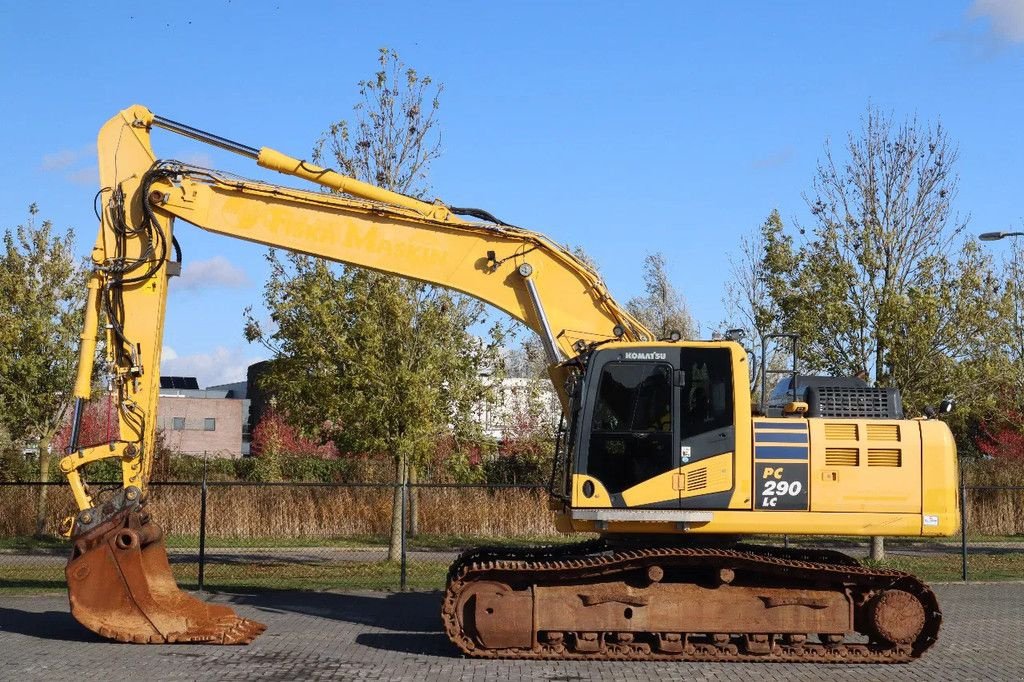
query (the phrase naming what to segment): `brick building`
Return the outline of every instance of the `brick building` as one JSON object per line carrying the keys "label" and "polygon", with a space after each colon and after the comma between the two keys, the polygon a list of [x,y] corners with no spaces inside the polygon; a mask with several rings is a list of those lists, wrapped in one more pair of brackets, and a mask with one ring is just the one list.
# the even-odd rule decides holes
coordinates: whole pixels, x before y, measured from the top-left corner
{"label": "brick building", "polygon": [[185,454],[238,458],[243,454],[243,426],[246,420],[248,401],[235,395],[230,386],[199,389],[195,377],[161,377],[161,385],[157,415],[157,428],[163,432],[166,445],[172,450]]}

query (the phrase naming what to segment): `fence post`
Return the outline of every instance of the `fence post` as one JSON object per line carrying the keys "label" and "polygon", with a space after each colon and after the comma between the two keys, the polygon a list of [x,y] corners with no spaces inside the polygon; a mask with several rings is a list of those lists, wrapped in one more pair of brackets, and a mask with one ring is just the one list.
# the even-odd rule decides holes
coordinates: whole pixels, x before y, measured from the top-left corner
{"label": "fence post", "polygon": [[404,475],[401,482],[401,505],[400,524],[401,528],[400,541],[400,591],[403,592],[407,590],[407,559],[406,536],[406,506],[407,502],[408,482]]}
{"label": "fence post", "polygon": [[960,486],[961,528],[962,541],[961,546],[962,570],[962,580],[967,583],[968,577],[968,559],[967,534],[967,489],[961,473]]}
{"label": "fence post", "polygon": [[204,452],[204,460],[203,475],[201,487],[200,525],[199,532],[199,556],[198,579],[198,588],[200,592],[204,592],[205,564],[205,548],[206,524],[207,502],[207,460]]}

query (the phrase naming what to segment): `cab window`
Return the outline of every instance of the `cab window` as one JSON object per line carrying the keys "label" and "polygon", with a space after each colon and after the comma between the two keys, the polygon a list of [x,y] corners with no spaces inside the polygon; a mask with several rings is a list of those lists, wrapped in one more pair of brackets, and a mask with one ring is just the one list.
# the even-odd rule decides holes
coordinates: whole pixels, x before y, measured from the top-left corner
{"label": "cab window", "polygon": [[733,422],[733,402],[731,358],[728,349],[684,349],[681,353],[681,366],[685,379],[682,393],[680,423],[682,440],[731,426]]}
{"label": "cab window", "polygon": [[672,468],[672,366],[662,363],[616,363],[604,365],[599,381],[591,431],[587,473],[601,481],[610,493],[617,493]]}

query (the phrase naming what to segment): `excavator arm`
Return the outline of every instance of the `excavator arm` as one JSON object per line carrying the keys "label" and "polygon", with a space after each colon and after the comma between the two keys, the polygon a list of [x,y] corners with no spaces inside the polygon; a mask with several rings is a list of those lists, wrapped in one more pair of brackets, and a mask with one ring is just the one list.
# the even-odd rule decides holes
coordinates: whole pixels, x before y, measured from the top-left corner
{"label": "excavator arm", "polygon": [[[543,341],[555,387],[565,404],[564,378],[566,362],[603,341],[649,341],[653,335],[612,299],[598,275],[573,255],[543,235],[496,221],[486,212],[426,202],[370,185],[270,149],[249,147],[152,114],[144,107],[132,106],[105,123],[98,137],[101,223],[94,249],[77,378],[71,444],[61,463],[80,512],[66,524],[76,546],[67,572],[73,613],[88,628],[114,638],[141,641],[249,641],[262,627],[188,597],[174,586],[159,529],[142,510],[153,460],[159,385],[159,369],[169,277],[180,273],[180,254],[173,234],[174,218],[223,235],[334,260],[457,290],[490,304],[534,330]],[[155,126],[252,158],[260,166],[309,181],[329,190],[307,191],[241,179],[227,174],[174,162],[158,161],[149,141]],[[117,408],[119,432],[115,441],[93,445],[78,443],[80,418],[91,391],[97,347],[102,338]],[[108,457],[121,460],[122,488],[102,499],[92,493],[82,474],[85,465]],[[458,213],[483,218],[489,222],[465,221]]]}
{"label": "excavator arm", "polygon": [[[62,463],[81,511],[94,506],[78,471],[87,463],[108,457],[122,458],[124,487],[144,490],[152,461],[149,451],[155,435],[158,375],[168,277],[181,269],[174,257],[173,219],[179,218],[208,231],[430,283],[466,293],[496,307],[535,331],[544,343],[549,363],[555,367],[597,343],[610,340],[650,340],[652,334],[613,300],[597,274],[569,252],[541,234],[505,224],[466,221],[441,202],[429,203],[382,189],[264,148],[256,150],[153,115],[146,108],[134,105],[104,125],[98,140],[103,208],[100,232],[92,256],[95,269],[88,283],[89,297],[75,393],[80,402],[89,399],[100,319],[106,317],[107,353],[119,394],[120,442],[79,449],[76,437]],[[253,158],[260,165],[349,195],[300,190],[242,179],[219,172],[156,159],[149,140],[152,127],[163,127]],[[554,387],[564,397],[564,388],[557,380]]]}

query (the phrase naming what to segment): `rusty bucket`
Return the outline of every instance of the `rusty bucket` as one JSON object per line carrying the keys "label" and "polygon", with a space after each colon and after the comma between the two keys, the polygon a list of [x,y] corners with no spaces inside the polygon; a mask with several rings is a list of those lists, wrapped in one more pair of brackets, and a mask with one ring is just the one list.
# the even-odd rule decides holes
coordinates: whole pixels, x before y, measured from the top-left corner
{"label": "rusty bucket", "polygon": [[195,598],[178,588],[170,568],[161,528],[138,506],[120,512],[113,517],[75,538],[72,555],[66,567],[71,613],[80,624],[103,637],[125,642],[144,643],[162,643],[181,642],[223,644],[247,644],[265,630],[265,625],[238,616],[230,607],[207,603]]}

